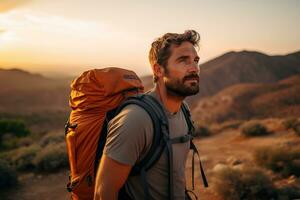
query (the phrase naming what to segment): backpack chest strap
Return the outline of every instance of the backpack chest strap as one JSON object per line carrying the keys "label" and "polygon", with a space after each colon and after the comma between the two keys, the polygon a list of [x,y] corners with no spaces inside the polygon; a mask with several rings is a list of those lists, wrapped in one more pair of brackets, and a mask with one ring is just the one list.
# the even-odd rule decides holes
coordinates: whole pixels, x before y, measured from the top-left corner
{"label": "backpack chest strap", "polygon": [[185,143],[191,141],[193,138],[193,136],[189,134],[187,134],[185,135],[169,139],[171,144],[181,143]]}

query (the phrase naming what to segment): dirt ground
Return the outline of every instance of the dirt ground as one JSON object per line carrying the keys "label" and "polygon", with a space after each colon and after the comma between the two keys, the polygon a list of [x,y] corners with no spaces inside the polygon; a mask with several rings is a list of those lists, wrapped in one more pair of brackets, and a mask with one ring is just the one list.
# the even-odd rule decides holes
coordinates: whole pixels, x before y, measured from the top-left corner
{"label": "dirt ground", "polygon": [[[213,190],[213,169],[216,165],[221,163],[226,164],[229,158],[234,158],[239,159],[242,164],[252,165],[252,152],[258,147],[273,145],[278,145],[291,142],[300,144],[300,137],[295,136],[292,132],[280,131],[271,134],[267,136],[261,137],[246,138],[241,136],[238,130],[229,129],[206,138],[198,139],[195,142],[199,149],[209,183],[209,188],[204,189],[201,179],[198,165],[195,166],[196,172],[195,180],[196,184],[195,192],[200,200],[222,200]],[[20,186],[16,189],[11,190],[1,195],[0,199],[15,200],[13,199],[32,200],[38,199],[49,200],[58,200],[69,199],[69,195],[66,189],[66,185],[68,177],[68,172],[64,170],[55,174],[45,175],[23,174],[20,178]],[[187,187],[191,189],[191,155],[190,155],[187,162],[186,176],[187,178]]]}
{"label": "dirt ground", "polygon": [[[198,168],[197,178],[195,178],[197,182],[195,192],[200,199],[205,200],[222,200],[222,198],[217,195],[214,190],[213,185],[214,172],[213,168],[218,164],[229,164],[231,158],[239,160],[242,164],[250,166],[254,166],[253,159],[253,153],[257,148],[271,145],[275,146],[292,143],[300,145],[300,137],[296,136],[292,131],[279,131],[271,134],[267,136],[259,137],[246,138],[242,136],[238,130],[228,130],[210,137],[199,139],[201,140],[196,140],[196,144],[201,155],[201,159],[205,168],[206,174],[209,184],[209,188],[204,188]],[[191,189],[191,158],[190,156],[187,165],[186,175],[187,179],[187,184]]]}

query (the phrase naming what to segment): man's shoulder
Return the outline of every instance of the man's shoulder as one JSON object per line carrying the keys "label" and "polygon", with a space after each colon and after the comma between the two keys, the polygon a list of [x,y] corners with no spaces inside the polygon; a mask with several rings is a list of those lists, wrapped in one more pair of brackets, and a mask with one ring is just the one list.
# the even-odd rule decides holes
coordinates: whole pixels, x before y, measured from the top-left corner
{"label": "man's shoulder", "polygon": [[130,105],[126,105],[110,122],[110,124],[118,123],[119,124],[132,124],[138,126],[145,125],[151,123],[152,123],[151,119],[149,115],[146,110],[142,107],[138,105],[134,104],[128,104]]}
{"label": "man's shoulder", "polygon": [[145,118],[149,117],[149,116],[146,110],[142,106],[135,104],[130,104],[126,106],[120,111],[119,115],[124,115],[132,117],[140,117]]}

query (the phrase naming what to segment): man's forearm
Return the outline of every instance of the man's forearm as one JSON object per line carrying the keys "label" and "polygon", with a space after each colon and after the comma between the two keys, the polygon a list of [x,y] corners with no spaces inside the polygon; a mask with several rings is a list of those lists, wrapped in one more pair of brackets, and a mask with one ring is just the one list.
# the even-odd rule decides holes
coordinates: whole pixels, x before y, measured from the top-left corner
{"label": "man's forearm", "polygon": [[118,198],[118,194],[120,189],[124,184],[132,167],[129,165],[122,164],[117,162],[103,154],[99,168],[99,170],[96,177],[95,190],[94,200],[117,200]]}
{"label": "man's forearm", "polygon": [[113,189],[115,188],[111,187],[107,186],[109,185],[102,185],[98,188],[95,188],[95,193],[94,200],[117,200],[118,198],[118,192],[120,192]]}

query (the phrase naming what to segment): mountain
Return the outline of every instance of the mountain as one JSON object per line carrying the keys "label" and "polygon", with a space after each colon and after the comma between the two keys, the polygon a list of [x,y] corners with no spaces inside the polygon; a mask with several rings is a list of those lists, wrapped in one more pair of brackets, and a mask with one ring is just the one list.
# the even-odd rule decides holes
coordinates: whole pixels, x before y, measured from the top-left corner
{"label": "mountain", "polygon": [[281,56],[270,56],[259,52],[249,51],[243,51],[237,52],[231,51],[200,65],[200,90],[199,94],[191,99],[196,101],[201,97],[213,95],[225,88],[234,84],[247,83],[271,83],[288,77],[300,73],[300,51],[294,53]]}
{"label": "mountain", "polygon": [[30,127],[39,131],[42,131],[47,129],[62,128],[67,118],[67,115],[69,111],[68,104],[68,100],[70,80],[64,79],[51,79],[38,74],[33,74],[23,70],[17,69],[0,69],[0,118],[19,119],[25,121]]}
{"label": "mountain", "polygon": [[196,120],[203,122],[222,122],[228,120],[247,120],[253,118],[258,118],[277,117],[281,118],[286,117],[300,117],[300,75],[295,75],[285,79],[274,83],[260,84],[255,83],[237,84],[229,87],[212,96],[203,98],[202,100],[197,103],[193,110],[193,115]]}
{"label": "mountain", "polygon": [[12,113],[10,112],[26,113],[30,112],[31,113],[44,111],[51,110],[49,111],[58,110],[65,110],[66,105],[68,98],[67,94],[69,85],[67,80],[59,79],[50,79],[43,76],[39,74],[33,74],[23,70],[17,69],[11,69],[7,70],[3,69],[0,69],[0,112]]}

